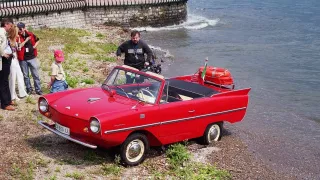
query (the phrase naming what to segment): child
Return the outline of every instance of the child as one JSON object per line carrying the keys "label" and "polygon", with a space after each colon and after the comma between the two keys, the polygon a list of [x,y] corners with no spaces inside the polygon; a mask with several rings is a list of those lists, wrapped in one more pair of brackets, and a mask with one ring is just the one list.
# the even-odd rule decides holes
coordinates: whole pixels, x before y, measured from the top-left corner
{"label": "child", "polygon": [[51,73],[51,80],[48,85],[48,88],[51,88],[50,93],[53,93],[61,91],[68,89],[68,85],[65,79],[65,74],[62,67],[62,64],[61,64],[64,60],[64,56],[62,50],[55,50],[54,53],[55,62],[52,63],[51,68],[52,72]]}

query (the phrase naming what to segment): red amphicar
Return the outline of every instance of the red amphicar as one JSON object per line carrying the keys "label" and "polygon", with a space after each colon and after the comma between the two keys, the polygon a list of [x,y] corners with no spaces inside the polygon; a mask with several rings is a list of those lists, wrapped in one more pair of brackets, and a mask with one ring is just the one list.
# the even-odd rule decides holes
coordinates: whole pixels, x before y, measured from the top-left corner
{"label": "red amphicar", "polygon": [[100,147],[107,148],[119,146],[121,160],[126,165],[137,165],[143,161],[150,146],[159,146],[196,138],[203,144],[208,144],[220,140],[224,122],[235,123],[241,121],[245,116],[248,104],[250,88],[235,90],[230,72],[222,68],[208,67],[204,74],[204,68],[200,68],[196,74],[167,78],[155,73],[142,71],[124,65],[115,67],[100,87],[76,89],[49,94],[40,97],[38,103],[40,113],[45,117],[52,120],[50,124],[45,121],[38,122],[41,126],[63,138],[93,149]]}

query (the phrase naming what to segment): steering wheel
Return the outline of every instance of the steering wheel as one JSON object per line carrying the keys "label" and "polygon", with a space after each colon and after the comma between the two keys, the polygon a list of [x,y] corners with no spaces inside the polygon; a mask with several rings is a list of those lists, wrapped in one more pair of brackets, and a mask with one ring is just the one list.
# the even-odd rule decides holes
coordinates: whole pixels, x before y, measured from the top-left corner
{"label": "steering wheel", "polygon": [[143,93],[141,94],[145,94],[144,91],[145,93],[146,91],[146,95],[150,95],[153,99],[154,98],[156,97],[148,90],[143,88],[139,90]]}

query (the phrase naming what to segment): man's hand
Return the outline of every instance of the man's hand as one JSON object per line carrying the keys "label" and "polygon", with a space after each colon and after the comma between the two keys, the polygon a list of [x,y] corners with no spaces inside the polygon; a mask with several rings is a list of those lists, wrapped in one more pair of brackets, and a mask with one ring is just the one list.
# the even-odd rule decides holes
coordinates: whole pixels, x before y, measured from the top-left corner
{"label": "man's hand", "polygon": [[52,88],[51,87],[51,82],[49,82],[47,86],[48,89]]}
{"label": "man's hand", "polygon": [[3,57],[8,58],[10,57],[10,54],[4,54]]}

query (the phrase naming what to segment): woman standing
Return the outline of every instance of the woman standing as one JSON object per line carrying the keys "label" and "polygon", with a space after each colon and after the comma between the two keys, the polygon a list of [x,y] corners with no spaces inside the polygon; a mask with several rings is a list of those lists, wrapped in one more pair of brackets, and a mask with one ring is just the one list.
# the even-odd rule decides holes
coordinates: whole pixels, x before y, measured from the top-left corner
{"label": "woman standing", "polygon": [[[19,100],[15,90],[16,80],[17,80],[18,85],[19,97],[25,97],[28,95],[25,89],[24,78],[18,61],[17,56],[18,43],[16,41],[18,37],[18,30],[17,26],[13,25],[10,30],[9,29],[8,36],[9,42],[13,52],[13,57],[10,69],[9,82],[9,86],[11,94],[11,97],[12,101],[15,100]],[[29,40],[27,39],[25,42],[21,43],[22,44]]]}

